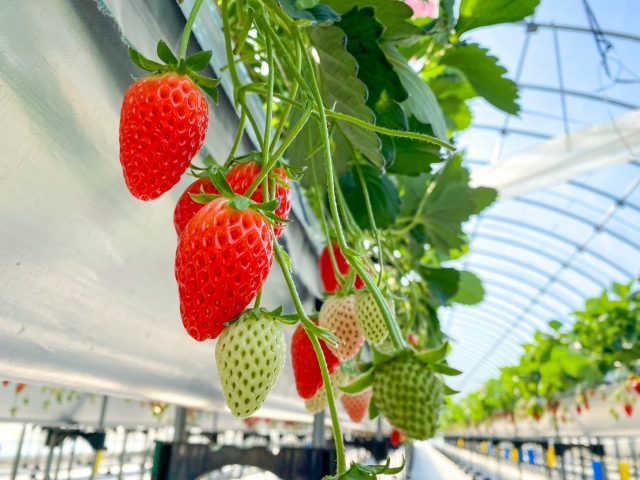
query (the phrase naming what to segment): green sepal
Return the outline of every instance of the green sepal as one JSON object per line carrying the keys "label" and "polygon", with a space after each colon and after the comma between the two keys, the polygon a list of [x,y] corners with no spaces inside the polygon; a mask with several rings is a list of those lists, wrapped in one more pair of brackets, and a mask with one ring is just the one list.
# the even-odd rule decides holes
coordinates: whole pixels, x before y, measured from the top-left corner
{"label": "green sepal", "polygon": [[379,411],[377,406],[373,400],[373,398],[371,398],[368,409],[368,416],[370,420],[373,420],[379,416]]}
{"label": "green sepal", "polygon": [[186,75],[190,72],[189,71],[187,67],[186,62],[184,58],[181,58],[178,63],[177,68],[174,70],[180,75]]}
{"label": "green sepal", "polygon": [[268,220],[270,224],[277,228],[290,224],[294,220],[288,219],[284,219],[278,216],[271,212],[267,211],[261,211],[262,215]]}
{"label": "green sepal", "polygon": [[206,167],[210,167],[218,165],[217,164],[217,163],[213,156],[209,154],[203,159],[203,163]]}
{"label": "green sepal", "polygon": [[431,368],[435,371],[442,374],[450,376],[456,376],[462,374],[462,372],[443,363],[438,363],[440,364],[431,365]]}
{"label": "green sepal", "polygon": [[232,189],[230,185],[226,179],[223,173],[220,169],[215,169],[210,172],[210,179],[212,183],[218,190],[222,194],[230,198],[236,196]]}
{"label": "green sepal", "polygon": [[390,468],[390,461],[389,457],[384,465],[364,465],[356,463],[352,463],[349,469],[341,475],[335,476],[327,476],[322,479],[325,480],[376,480],[379,475],[394,475],[399,473],[405,468],[405,460],[403,456],[402,466]]}
{"label": "green sepal", "polygon": [[280,198],[276,198],[268,202],[261,203],[257,203],[252,207],[254,208],[263,211],[268,211],[272,212],[276,210],[280,204],[281,203],[281,199]]}
{"label": "green sepal", "polygon": [[240,163],[248,163],[252,161],[254,161],[259,164],[263,163],[262,162],[262,154],[259,152],[254,150],[244,155],[236,157],[234,157],[235,162]]}
{"label": "green sepal", "polygon": [[193,72],[198,72],[205,69],[209,64],[211,60],[212,56],[212,51],[202,51],[192,55],[186,59],[186,66]]}
{"label": "green sepal", "polygon": [[211,97],[215,104],[218,104],[218,93],[219,95],[217,88],[213,87],[206,86],[202,84],[198,84],[198,85],[205,93]]}
{"label": "green sepal", "polygon": [[288,178],[294,181],[300,181],[308,167],[304,166],[298,166],[281,163],[280,166],[284,169],[286,174]]}
{"label": "green sepal", "polygon": [[438,362],[442,360],[446,355],[449,350],[449,343],[447,340],[442,346],[438,348],[433,350],[429,350],[416,354],[416,358],[425,364],[434,365]]}
{"label": "green sepal", "polygon": [[341,391],[350,394],[356,394],[372,386],[373,382],[373,374],[375,370],[371,369],[356,380],[350,384],[342,387],[339,387]]}
{"label": "green sepal", "polygon": [[446,383],[442,382],[443,386],[443,391],[445,396],[453,395],[459,393],[459,391],[457,391],[448,386]]}
{"label": "green sepal", "polygon": [[204,193],[196,194],[190,193],[190,198],[191,196],[192,200],[198,203],[205,204],[209,203],[214,200],[221,197],[223,195],[215,194],[210,194]]}
{"label": "green sepal", "polygon": [[380,351],[377,347],[373,346],[371,347],[373,362],[374,366],[386,363],[390,361],[395,357],[398,352],[393,352],[392,354],[388,354]]}
{"label": "green sepal", "polygon": [[174,68],[178,67],[178,60],[173,53],[164,40],[159,40],[157,47],[157,53],[158,57],[167,64]]}
{"label": "green sepal", "polygon": [[132,47],[129,47],[128,52],[131,59],[136,65],[142,69],[152,72],[160,71],[166,69],[166,66],[154,61],[148,59]]}
{"label": "green sepal", "polygon": [[291,186],[287,183],[288,182],[278,175],[273,173],[274,172],[270,172],[270,177],[274,178],[276,183],[277,184],[283,188],[287,189]]}
{"label": "green sepal", "polygon": [[302,324],[306,331],[309,331],[317,337],[325,341],[328,345],[335,346],[342,340],[334,334],[331,330],[324,328],[318,326],[310,322],[310,325]]}
{"label": "green sepal", "polygon": [[251,203],[250,199],[241,195],[236,195],[232,198],[231,198],[228,204],[230,208],[241,211],[245,210],[249,207]]}

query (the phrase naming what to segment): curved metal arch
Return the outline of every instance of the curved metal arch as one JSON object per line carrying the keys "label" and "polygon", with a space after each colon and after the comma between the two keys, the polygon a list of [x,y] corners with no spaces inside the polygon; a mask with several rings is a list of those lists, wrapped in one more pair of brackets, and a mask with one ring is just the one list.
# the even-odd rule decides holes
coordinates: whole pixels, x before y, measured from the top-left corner
{"label": "curved metal arch", "polygon": [[[533,267],[530,265],[507,256],[501,255],[487,250],[474,248],[472,252],[475,255],[482,255],[519,266],[524,269],[529,270],[542,276],[548,278],[549,272]],[[556,280],[556,282],[571,290],[579,296],[584,297],[581,291],[569,284],[561,280]],[[597,283],[598,287],[604,288],[607,286],[603,283]],[[571,268],[570,264],[567,268]]]}
{"label": "curved metal arch", "polygon": [[[520,283],[526,286],[526,281],[517,276],[515,276],[501,269],[490,267],[482,267],[487,271],[497,275],[499,275],[512,280]],[[571,309],[575,308],[573,306],[567,303],[561,298],[553,294],[546,292],[547,296],[548,295],[569,308]],[[541,287],[533,287],[539,291]]]}
{"label": "curved metal arch", "polygon": [[[465,351],[454,351],[456,356],[458,356],[462,358],[471,359],[474,357],[479,357],[476,360],[480,359],[483,354],[481,353],[478,355],[479,350],[469,350]],[[508,362],[508,358],[507,358],[510,354],[511,350],[507,351],[503,350],[497,358],[496,365],[500,365],[501,363]],[[523,352],[522,348],[512,351],[516,354],[517,358],[521,357],[524,352]]]}
{"label": "curved metal arch", "polygon": [[[499,369],[503,366],[509,366],[511,358],[507,354],[496,358],[497,362],[488,363],[478,370],[478,374],[486,374],[490,373],[493,375],[493,371],[497,371],[496,373],[500,374]],[[455,354],[467,364],[475,362],[480,359],[469,353],[465,352],[464,354],[457,353]],[[460,384],[467,374],[464,370],[464,364],[460,365],[452,362],[452,365],[461,370],[463,373],[460,378],[453,380]],[[516,358],[518,358],[522,355],[517,355]],[[479,383],[484,383],[480,381]],[[508,365],[501,365],[506,364]]]}
{"label": "curved metal arch", "polygon": [[472,124],[469,129],[478,128],[476,129],[495,131],[499,132],[503,135],[509,134],[511,133],[525,136],[529,136],[546,140],[553,138],[553,136],[551,135],[534,132],[525,130],[509,128],[504,128],[497,126],[481,124]]}
{"label": "curved metal arch", "polygon": [[[483,328],[482,331],[488,333],[495,333],[494,338],[499,338],[501,330],[500,328],[495,328],[496,326],[491,317],[486,315],[475,317],[471,314],[463,313],[457,314],[460,318],[472,323],[471,325],[465,324],[468,328],[473,328],[475,324],[484,326],[489,328]],[[512,341],[510,338],[510,343],[516,346],[520,345],[517,340],[513,339]],[[511,327],[508,324],[507,327]],[[453,335],[452,338],[456,338]]]}
{"label": "curved metal arch", "polygon": [[[640,207],[630,202],[621,199],[612,194],[603,191],[599,189],[579,182],[574,180],[570,180],[565,182],[576,187],[596,194],[613,201],[620,206],[627,206],[639,212],[640,212]],[[634,162],[628,162],[631,163],[636,163]]]}
{"label": "curved metal arch", "polygon": [[[470,259],[466,264],[472,263],[479,269],[483,269],[490,272],[501,275],[506,271],[496,268],[492,266],[488,266],[480,264]],[[573,294],[579,298],[579,299],[584,300],[584,295],[579,294],[575,289],[571,288]],[[553,282],[566,288],[566,284],[563,282],[559,282],[556,278]],[[509,275],[504,275],[515,279],[516,277],[512,277]],[[547,281],[549,278],[547,275]],[[553,295],[551,296],[556,298]]]}
{"label": "curved metal arch", "polygon": [[[558,240],[577,249],[581,246],[577,244],[571,241],[566,238],[549,231],[536,226],[515,220],[495,215],[483,215],[483,219],[487,219],[510,225],[514,225],[523,228],[531,230]],[[588,253],[623,274],[629,277],[633,277],[633,274],[625,270],[621,267],[615,264],[601,255],[594,251],[585,247],[581,251]],[[536,250],[529,247],[526,248],[530,250]],[[563,260],[562,265],[566,264]]]}
{"label": "curved metal arch", "polygon": [[[493,280],[489,281],[484,279],[484,282],[496,287],[500,288],[506,291],[511,293],[515,293],[516,295],[526,299],[529,304],[533,298],[532,296],[524,297],[518,293],[514,292],[509,285],[502,282],[497,281]],[[563,318],[565,315],[562,314],[555,309],[550,307],[546,304],[540,304],[544,305],[545,309],[555,315],[559,318]],[[526,310],[526,306],[522,308]]]}
{"label": "curved metal arch", "polygon": [[[515,23],[517,24],[526,25],[528,32],[530,29],[547,28],[559,30],[574,31],[584,33],[592,34],[595,32],[591,29],[582,27],[543,23],[520,21]],[[600,33],[606,36],[619,38],[634,41],[640,41],[640,37],[619,32],[605,31],[601,31]]]}
{"label": "curved metal arch", "polygon": [[555,93],[594,100],[615,105],[632,110],[639,108],[637,106],[606,97],[592,94],[559,88],[550,87],[538,85],[518,83],[518,88],[550,92]]}
{"label": "curved metal arch", "polygon": [[[455,314],[458,317],[467,319],[489,327],[492,327],[491,330],[500,331],[502,327],[506,328],[510,327],[510,323],[505,323],[501,320],[497,320],[493,318],[490,314],[480,313],[477,311],[473,312],[475,313],[459,312]],[[501,326],[496,325],[497,322]]]}
{"label": "curved metal arch", "polygon": [[513,201],[528,204],[560,214],[569,218],[572,218],[589,226],[594,230],[606,233],[618,239],[624,243],[626,243],[633,248],[640,251],[640,245],[630,241],[625,237],[613,231],[602,226],[598,223],[595,223],[580,216],[541,202],[521,197],[511,199]]}

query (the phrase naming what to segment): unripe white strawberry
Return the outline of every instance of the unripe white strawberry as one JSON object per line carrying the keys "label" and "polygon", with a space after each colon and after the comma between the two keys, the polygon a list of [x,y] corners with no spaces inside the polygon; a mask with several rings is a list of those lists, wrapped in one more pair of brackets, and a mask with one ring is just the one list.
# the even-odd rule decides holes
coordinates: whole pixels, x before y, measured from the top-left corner
{"label": "unripe white strawberry", "polygon": [[[305,401],[305,407],[310,413],[314,414],[319,412],[328,406],[328,401],[324,386],[310,399]],[[350,379],[350,375],[341,368],[338,368],[331,376],[332,391],[335,399],[342,397],[344,393],[338,388],[348,384]]]}
{"label": "unripe white strawberry", "polygon": [[343,341],[336,346],[328,346],[341,360],[346,360],[352,358],[358,351],[364,341],[364,337],[356,320],[355,311],[355,295],[351,295],[341,296],[335,295],[327,298],[321,308],[319,315],[319,326],[325,328],[329,329]]}
{"label": "unripe white strawberry", "polygon": [[282,371],[285,361],[286,344],[284,334],[277,321],[262,315],[255,315],[242,318],[224,329],[218,339],[215,353],[217,366],[226,402],[235,417],[246,418],[259,409]]}
{"label": "unripe white strawberry", "polygon": [[[367,291],[363,291],[356,294],[355,308],[356,318],[359,326],[365,338],[371,345],[377,345],[383,342],[387,337],[389,332],[383,316],[372,294]],[[387,303],[395,321],[395,307],[392,299],[386,298]]]}

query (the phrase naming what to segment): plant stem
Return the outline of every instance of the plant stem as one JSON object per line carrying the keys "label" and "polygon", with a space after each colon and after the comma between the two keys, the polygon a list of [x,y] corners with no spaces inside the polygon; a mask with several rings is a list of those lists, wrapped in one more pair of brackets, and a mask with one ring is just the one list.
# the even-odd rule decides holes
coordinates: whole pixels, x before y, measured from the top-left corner
{"label": "plant stem", "polygon": [[[241,31],[239,35],[235,46],[231,52],[236,55],[241,51],[247,38],[250,29],[253,23],[254,13],[250,8],[248,15]],[[241,5],[237,4],[241,10]]]}
{"label": "plant stem", "polygon": [[254,308],[259,308],[260,306],[263,293],[263,288],[261,288],[258,292],[255,298],[254,303]]}
{"label": "plant stem", "polygon": [[247,116],[246,109],[243,107],[241,111],[241,115],[239,119],[238,127],[234,143],[229,154],[225,163],[225,168],[229,167],[231,162],[234,157],[237,150],[244,134],[244,128]]}
{"label": "plant stem", "polygon": [[378,286],[381,286],[383,278],[384,264],[384,256],[380,234],[377,228],[373,212],[370,198],[367,185],[361,167],[357,158],[354,158],[354,161],[362,187],[371,228],[377,243],[378,251],[378,264],[380,268],[378,280]]}
{"label": "plant stem", "polygon": [[[271,167],[269,164],[269,147],[271,139],[271,127],[273,111],[273,97],[275,76],[273,54],[273,46],[271,37],[265,35],[267,54],[268,76],[267,81],[266,115],[262,149],[262,166],[261,171],[247,191],[245,195],[250,198],[257,185],[264,179],[266,179]],[[268,201],[267,197],[268,193],[265,191],[263,194],[264,201]],[[268,189],[268,184],[265,182],[263,189]]]}
{"label": "plant stem", "polygon": [[[273,152],[277,142],[281,135],[286,123],[293,105],[291,103],[287,103],[284,112],[283,112],[276,129],[273,140],[270,147],[270,151]],[[298,91],[299,85],[298,81],[294,78],[290,93],[289,97],[295,100]],[[301,69],[301,65],[302,57],[300,47],[296,41],[296,65],[300,71]]]}
{"label": "plant stem", "polygon": [[308,318],[298,295],[290,272],[287,267],[281,247],[277,242],[274,235],[274,254],[284,276],[297,312],[308,336],[311,342],[319,362],[330,413],[334,434],[337,459],[337,470],[338,476],[346,471],[346,464],[344,452],[344,445],[334,397],[331,385],[331,381],[329,371],[319,341],[313,332],[309,331],[304,323],[314,325]]}
{"label": "plant stem", "polygon": [[179,59],[186,58],[186,52],[191,31],[196,17],[203,0],[196,0],[192,9],[189,16],[183,32],[179,49]]}
{"label": "plant stem", "polygon": [[[348,247],[340,222],[337,204],[330,144],[327,125],[327,118],[322,98],[315,75],[313,62],[307,49],[302,49],[311,79],[312,92],[320,117],[320,128],[324,155],[330,206],[338,241],[343,254],[351,266],[355,268],[375,300],[382,314],[395,347],[399,350],[404,348],[405,344],[400,330],[392,315],[386,300],[360,260],[356,252]],[[293,33],[299,43],[304,44],[299,29],[293,28]]]}
{"label": "plant stem", "polygon": [[[228,0],[222,0],[221,6],[223,21],[223,29],[225,40],[225,49],[227,58],[227,62],[234,89],[234,96],[236,97],[235,90],[241,86],[241,83],[238,77],[232,49],[232,45],[229,22],[228,9]],[[234,102],[237,106],[237,99],[234,98]]]}

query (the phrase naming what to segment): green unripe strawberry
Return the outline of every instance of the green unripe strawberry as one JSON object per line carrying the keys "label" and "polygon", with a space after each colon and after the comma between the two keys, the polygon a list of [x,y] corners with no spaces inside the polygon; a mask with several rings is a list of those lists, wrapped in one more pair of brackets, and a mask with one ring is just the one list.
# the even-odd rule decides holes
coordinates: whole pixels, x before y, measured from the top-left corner
{"label": "green unripe strawberry", "polygon": [[423,440],[430,438],[435,434],[444,400],[444,386],[442,381],[429,366],[419,360],[413,355],[400,355],[388,362],[376,366],[373,375],[373,401],[381,414],[385,416],[390,424],[412,438]]}
{"label": "green unripe strawberry", "polygon": [[[311,399],[305,400],[305,406],[308,411],[313,414],[318,413],[328,406],[328,401],[324,384],[320,389]],[[335,399],[339,399],[344,393],[338,388],[345,385],[349,382],[350,378],[349,374],[341,368],[338,368],[331,376],[332,391]]]}
{"label": "green unripe strawberry", "polygon": [[[359,326],[364,335],[365,339],[372,345],[377,345],[384,341],[387,337],[389,332],[383,316],[378,306],[375,301],[374,297],[369,291],[364,291],[356,293],[355,310],[356,318]],[[392,299],[386,297],[386,299],[395,321],[395,307]]]}
{"label": "green unripe strawberry", "polygon": [[218,339],[215,353],[218,370],[226,402],[233,414],[237,417],[243,418],[249,416],[259,409],[282,371],[285,361],[286,344],[284,334],[277,321],[262,315],[254,315],[244,317],[224,329]]}

